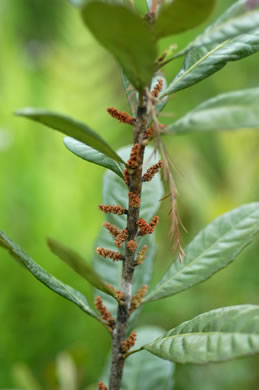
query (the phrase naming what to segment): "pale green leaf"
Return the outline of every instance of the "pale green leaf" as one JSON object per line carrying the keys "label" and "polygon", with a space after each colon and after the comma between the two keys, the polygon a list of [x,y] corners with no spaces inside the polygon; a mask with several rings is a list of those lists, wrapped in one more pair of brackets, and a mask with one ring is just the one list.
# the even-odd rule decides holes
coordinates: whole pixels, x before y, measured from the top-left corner
{"label": "pale green leaf", "polygon": [[0,246],[8,250],[11,256],[13,257],[20,263],[37,279],[51,290],[62,296],[66,299],[74,303],[83,310],[83,311],[97,319],[99,319],[95,312],[91,308],[86,298],[79,292],[68,285],[64,284],[46,271],[40,266],[36,263],[15,243],[7,237],[4,233],[0,231]]}
{"label": "pale green leaf", "polygon": [[100,44],[106,48],[116,59],[122,68],[127,77],[137,90],[141,90],[148,85],[152,77],[157,50],[147,23],[130,9],[119,4],[110,4],[99,1],[91,1],[83,7],[82,12],[83,21]]}
{"label": "pale green leaf", "polygon": [[243,34],[231,39],[224,41],[216,46],[203,46],[191,49],[186,56],[183,65],[178,73],[163,95],[165,96],[191,86],[201,81],[222,68],[229,62],[236,61],[246,57],[255,53],[259,50],[259,28],[248,34]]}
{"label": "pale green leaf", "polygon": [[78,141],[71,137],[65,137],[64,142],[65,146],[74,154],[79,157],[87,161],[106,168],[111,170],[115,173],[120,177],[123,178],[123,175],[118,163],[109,157],[84,143]]}
{"label": "pale green leaf", "polygon": [[116,297],[115,293],[109,288],[105,284],[100,278],[97,274],[87,263],[79,254],[55,240],[50,238],[47,241],[49,247],[52,252],[63,261],[68,265],[77,273],[81,276],[97,289],[113,297]]}
{"label": "pale green leaf", "polygon": [[259,28],[259,4],[258,2],[251,7],[248,6],[248,0],[240,0],[235,3],[229,8],[211,25],[201,34],[192,42],[188,45],[187,49],[192,47],[209,46],[212,44],[217,45],[229,39],[237,36],[243,34],[248,34]]}
{"label": "pale green leaf", "polygon": [[166,131],[170,133],[183,134],[193,132],[223,130],[236,130],[244,128],[259,128],[259,112],[258,108],[259,104],[259,88],[253,88],[245,90],[236,91],[219,95],[202,103],[178,120],[167,127]]}
{"label": "pale green leaf", "polygon": [[211,311],[198,316],[191,320],[183,323],[155,341],[149,344],[144,345],[143,348],[156,355],[164,359],[179,363],[188,363],[203,364],[213,362],[218,362],[259,353],[259,306],[251,305],[239,305],[241,306],[226,307]]}
{"label": "pale green leaf", "polygon": [[157,39],[159,39],[171,35],[182,33],[197,26],[202,23],[207,19],[211,12],[215,4],[215,0],[174,0],[167,4],[161,7],[158,17],[154,24],[154,33]]}
{"label": "pale green leaf", "polygon": [[185,249],[186,256],[181,264],[178,258],[171,266],[162,279],[146,297],[144,301],[152,301],[173,295],[200,283],[208,279],[215,273],[230,264],[236,257],[252,240],[255,235],[259,230],[259,203],[255,202],[241,206],[219,217],[210,224],[197,235]]}
{"label": "pale green leaf", "polygon": [[25,108],[16,112],[16,115],[24,117],[40,123],[64,134],[72,137],[79,141],[80,141],[93,148],[114,160],[118,162],[124,162],[103,139],[96,133],[83,123],[75,120],[69,117],[42,109],[29,108]]}
{"label": "pale green leaf", "polygon": [[[141,217],[149,221],[154,215],[160,204],[159,200],[163,197],[163,188],[159,173],[151,182],[143,183],[143,187],[141,207]],[[104,177],[103,190],[103,204],[118,204],[128,208],[128,188],[113,172],[107,171]],[[137,267],[134,273],[133,290],[133,294],[144,284],[148,284],[151,278],[153,258],[156,250],[154,234],[138,238],[138,251],[144,245],[148,245],[148,249],[147,256],[143,265]],[[121,269],[121,262],[111,262],[113,261],[95,254],[93,262],[94,267],[98,274],[103,275],[105,282],[111,284],[117,289],[120,287]],[[119,251],[114,244],[114,239],[110,233],[104,228],[100,234],[96,243],[96,247],[101,246],[110,249]],[[110,214],[106,214],[107,221],[115,225],[120,229],[126,228],[126,216],[121,216]],[[154,149],[148,146],[145,153],[144,170],[148,169],[152,165],[159,160],[159,156],[153,156]],[[102,295],[105,304],[114,315],[116,312],[116,303],[108,296]],[[126,147],[119,150],[118,154],[126,160],[129,158],[131,147]]]}

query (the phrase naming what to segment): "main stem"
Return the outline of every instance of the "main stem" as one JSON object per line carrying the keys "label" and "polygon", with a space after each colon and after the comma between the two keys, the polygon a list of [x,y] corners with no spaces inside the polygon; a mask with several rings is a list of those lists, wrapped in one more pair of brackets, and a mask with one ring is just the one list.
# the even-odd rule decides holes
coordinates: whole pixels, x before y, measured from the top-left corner
{"label": "main stem", "polygon": [[[130,311],[130,306],[132,295],[132,285],[135,261],[135,252],[131,253],[125,244],[125,257],[123,264],[120,289],[123,294],[125,299],[123,304],[118,304],[117,318],[116,325],[113,331],[112,354],[112,360],[109,386],[109,390],[120,390],[124,364],[125,359],[124,359],[121,348],[121,343],[125,340],[126,336]],[[142,170],[145,146],[143,144],[147,122],[147,112],[146,103],[142,95],[139,100],[140,102],[138,108],[135,128],[134,129],[134,144],[141,144],[140,155],[140,161],[138,167],[129,171],[130,178],[129,181],[129,192],[133,192],[141,198],[142,184]],[[127,220],[128,237],[127,242],[131,240],[136,240],[137,232],[138,228],[136,223],[139,217],[140,208],[134,208],[129,205],[128,209]]]}

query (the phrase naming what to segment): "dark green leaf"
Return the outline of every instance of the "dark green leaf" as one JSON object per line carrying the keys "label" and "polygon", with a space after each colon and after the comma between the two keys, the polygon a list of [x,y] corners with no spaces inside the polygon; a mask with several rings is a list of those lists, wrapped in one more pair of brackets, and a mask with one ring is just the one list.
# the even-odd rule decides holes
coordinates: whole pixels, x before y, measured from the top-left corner
{"label": "dark green leaf", "polygon": [[102,153],[114,160],[118,162],[124,162],[103,139],[96,133],[83,123],[63,115],[47,111],[48,110],[29,108],[25,108],[16,112],[16,115],[24,117],[35,121],[43,124],[53,129],[61,132],[64,134],[72,137],[79,141],[80,141]]}
{"label": "dark green leaf", "polygon": [[255,4],[252,8],[249,8],[247,0],[240,0],[235,3],[221,16],[210,26],[192,42],[188,45],[187,50],[192,47],[211,46],[212,44],[217,45],[231,38],[237,37],[239,35],[244,34],[248,34],[259,28],[259,3]]}
{"label": "dark green leaf", "polygon": [[[123,376],[121,387],[121,390],[173,390],[173,383],[174,385],[173,377],[175,365],[170,362],[164,361],[151,354],[146,351],[141,351],[140,353],[136,353],[126,359],[124,367]],[[161,336],[166,332],[163,329],[152,326],[144,326],[136,329],[137,339],[134,349],[138,348],[144,344],[152,342],[155,339]],[[108,362],[100,379],[103,383],[108,383],[109,377],[111,359],[108,359]]]}
{"label": "dark green leaf", "polygon": [[171,35],[182,33],[197,26],[202,23],[207,19],[211,12],[215,4],[215,0],[174,0],[169,4],[162,6],[159,15],[154,25],[154,32],[157,39],[165,37]]}
{"label": "dark green leaf", "polygon": [[81,293],[69,286],[63,283],[50,274],[46,271],[40,266],[31,259],[21,248],[7,237],[4,233],[0,231],[0,246],[8,250],[11,256],[12,256],[20,263],[37,279],[51,290],[62,296],[66,299],[74,303],[83,310],[83,311],[99,320],[99,318],[96,314],[91,308],[87,300]]}
{"label": "dark green leaf", "polygon": [[96,164],[111,170],[115,173],[120,177],[123,178],[123,175],[121,170],[119,166],[114,160],[102,153],[71,137],[65,137],[64,139],[64,143],[65,145],[72,153],[81,158],[92,163]]}
{"label": "dark green leaf", "polygon": [[[163,190],[160,175],[156,175],[152,181],[143,185],[141,216],[149,221],[154,215],[160,205],[159,201],[163,195]],[[142,249],[143,245],[148,245],[147,257],[142,265],[136,268],[134,275],[133,290],[133,294],[144,284],[149,284],[152,272],[152,263],[156,248],[153,234],[138,238],[138,249]],[[107,171],[104,178],[103,191],[103,204],[119,204],[127,208],[128,192],[127,186],[111,171]],[[105,282],[111,284],[117,289],[120,287],[121,267],[121,262],[113,262],[95,254],[93,264],[95,269],[99,274],[104,275]],[[106,229],[103,229],[100,234],[97,240],[96,247],[100,246],[114,250],[119,250],[114,244],[114,238],[108,233]],[[126,228],[126,216],[121,216],[110,214],[106,214],[107,221],[115,225],[120,229]],[[151,147],[147,147],[146,150],[144,169],[148,168],[158,160],[159,156],[155,157],[151,154],[155,151]],[[112,313],[116,313],[116,303],[108,296],[102,295],[104,302]],[[118,151],[119,155],[127,161],[129,157],[131,147],[125,147]]]}
{"label": "dark green leaf", "polygon": [[230,264],[236,257],[252,240],[254,236],[259,230],[259,203],[257,202],[244,205],[225,214],[216,219],[197,235],[185,249],[186,256],[181,264],[178,259],[173,263],[162,279],[153,290],[143,301],[152,301],[176,294],[208,279],[215,273]]}
{"label": "dark green leaf", "polygon": [[241,35],[232,39],[227,40],[217,45],[216,47],[212,46],[209,47],[205,46],[191,49],[187,54],[183,65],[173,81],[166,90],[163,95],[165,96],[191,86],[201,81],[222,68],[229,62],[236,61],[246,57],[255,53],[259,50],[259,30],[255,30],[251,33]]}
{"label": "dark green leaf", "polygon": [[118,4],[110,4],[99,1],[91,1],[83,7],[82,14],[84,22],[97,40],[103,46],[114,56],[122,68],[127,77],[137,90],[141,90],[148,85],[152,77],[156,55],[156,47],[153,41],[151,32],[149,30],[148,24],[130,9]]}
{"label": "dark green leaf", "polygon": [[53,239],[49,238],[47,242],[50,249],[54,254],[67,264],[77,273],[89,282],[93,286],[103,292],[113,297],[116,297],[114,292],[109,288],[105,284],[100,278],[97,274],[86,262],[79,254],[67,247]]}
{"label": "dark green leaf", "polygon": [[153,342],[144,346],[144,349],[164,359],[179,363],[188,363],[203,364],[211,362],[218,362],[259,353],[259,306],[251,305],[239,305],[241,306],[226,307],[211,311],[198,316],[191,320],[183,323],[166,334]]}
{"label": "dark green leaf", "polygon": [[201,104],[174,123],[168,126],[166,130],[170,133],[184,134],[187,133],[201,131],[228,130],[235,130],[245,128],[259,128],[259,112],[258,108],[259,104],[259,88],[253,88],[251,89],[243,90],[219,95]]}

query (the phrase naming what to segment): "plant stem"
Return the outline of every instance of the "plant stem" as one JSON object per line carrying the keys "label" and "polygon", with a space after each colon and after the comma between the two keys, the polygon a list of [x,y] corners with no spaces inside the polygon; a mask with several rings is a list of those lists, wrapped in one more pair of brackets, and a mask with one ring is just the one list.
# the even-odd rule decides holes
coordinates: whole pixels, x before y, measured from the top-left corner
{"label": "plant stem", "polygon": [[[112,354],[112,361],[109,386],[109,390],[120,390],[124,364],[125,360],[121,348],[121,343],[125,340],[126,336],[130,311],[130,306],[132,294],[132,284],[135,265],[135,252],[131,252],[125,244],[125,260],[123,261],[123,265],[120,290],[124,295],[125,300],[123,304],[118,306],[116,326],[113,331]],[[142,94],[139,99],[139,104],[137,113],[136,124],[134,130],[134,144],[140,144],[140,161],[138,167],[129,171],[130,178],[129,181],[129,192],[133,192],[141,198],[142,184],[142,170],[145,146],[144,147],[143,143],[147,122],[147,113],[146,104],[144,101]],[[129,205],[128,209],[127,220],[128,237],[127,242],[136,239],[138,227],[136,223],[139,218],[139,214],[140,208],[132,207]]]}

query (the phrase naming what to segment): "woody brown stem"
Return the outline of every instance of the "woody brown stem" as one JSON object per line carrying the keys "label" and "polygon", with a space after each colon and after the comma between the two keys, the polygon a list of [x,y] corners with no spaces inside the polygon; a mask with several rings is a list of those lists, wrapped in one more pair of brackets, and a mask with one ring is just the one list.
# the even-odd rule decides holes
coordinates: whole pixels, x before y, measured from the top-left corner
{"label": "woody brown stem", "polygon": [[[122,342],[125,340],[130,312],[130,307],[132,295],[132,284],[135,265],[135,252],[132,252],[126,244],[125,247],[125,257],[123,265],[120,290],[123,294],[124,298],[124,303],[118,306],[116,326],[113,331],[112,354],[111,374],[110,375],[109,390],[120,390],[122,376],[124,363],[124,358],[122,348]],[[129,193],[134,193],[141,199],[142,183],[142,170],[145,146],[143,144],[147,122],[147,111],[143,96],[140,96],[135,128],[134,129],[134,145],[132,146],[139,144],[138,165],[134,168],[129,168],[128,172],[129,174]],[[128,237],[126,243],[136,239],[138,230],[137,221],[139,218],[140,207],[132,207],[129,201],[129,206],[127,216],[127,225]]]}

